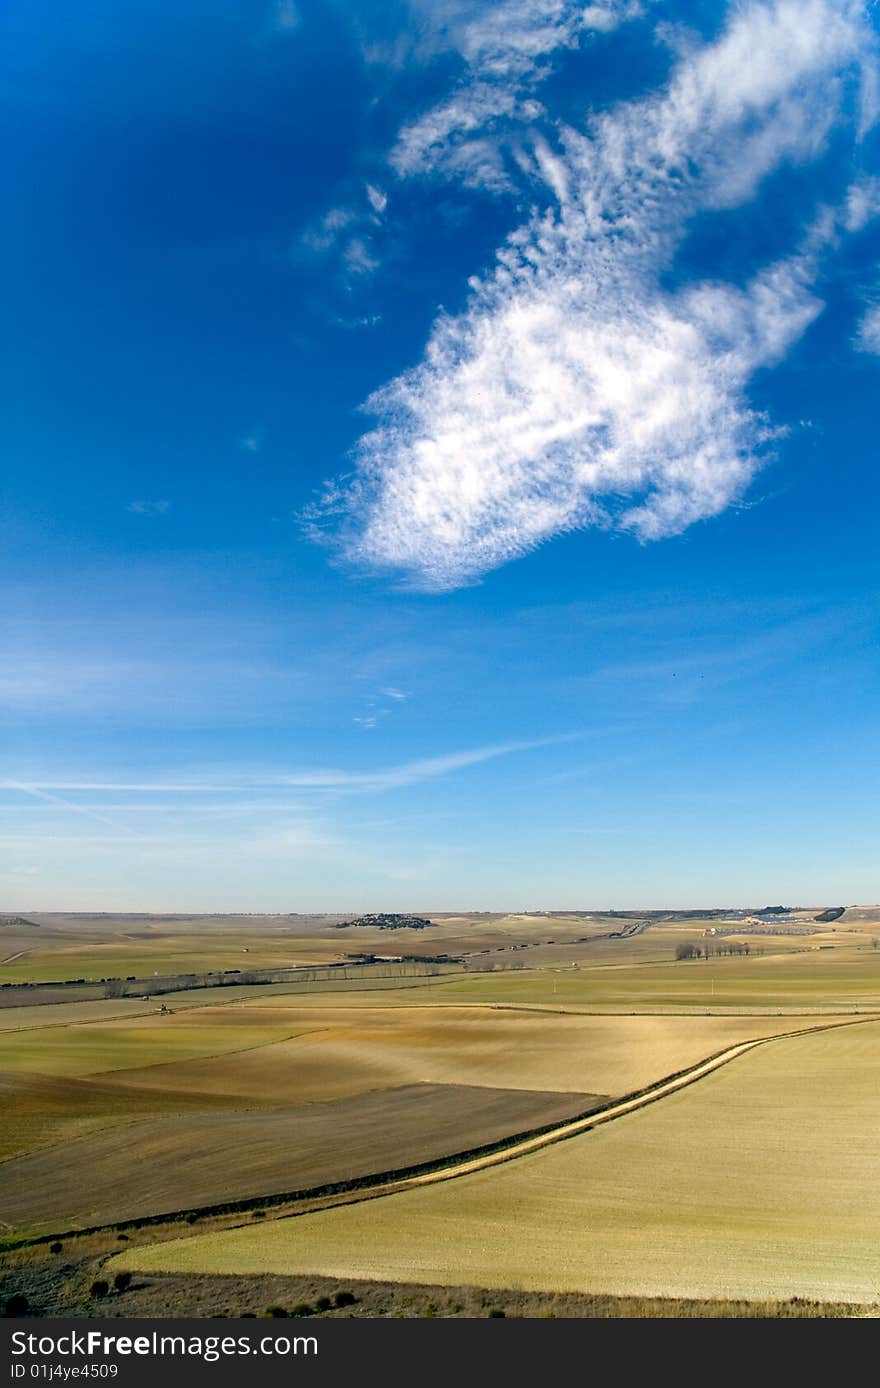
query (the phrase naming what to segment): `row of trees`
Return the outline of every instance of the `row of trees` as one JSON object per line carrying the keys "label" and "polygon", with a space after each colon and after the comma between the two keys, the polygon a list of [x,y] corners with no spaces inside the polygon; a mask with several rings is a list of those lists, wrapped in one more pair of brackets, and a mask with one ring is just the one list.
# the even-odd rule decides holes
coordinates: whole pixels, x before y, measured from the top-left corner
{"label": "row of trees", "polygon": [[682,943],[677,946],[675,956],[677,960],[685,960],[703,958],[707,960],[714,955],[748,955],[752,952],[750,944],[746,941],[704,939],[703,941]]}

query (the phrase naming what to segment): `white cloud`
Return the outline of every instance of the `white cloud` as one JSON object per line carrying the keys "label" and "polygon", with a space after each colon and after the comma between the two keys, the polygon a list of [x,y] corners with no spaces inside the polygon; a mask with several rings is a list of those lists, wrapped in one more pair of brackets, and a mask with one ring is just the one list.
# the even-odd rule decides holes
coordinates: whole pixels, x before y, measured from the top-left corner
{"label": "white cloud", "polygon": [[361,237],[353,237],[349,242],[345,250],[343,258],[345,266],[352,274],[359,275],[368,274],[377,268],[379,262],[367,242]]}
{"label": "white cloud", "polygon": [[543,112],[531,92],[551,72],[549,58],[562,49],[575,47],[584,32],[607,32],[641,12],[641,5],[632,0],[611,0],[604,4],[585,6],[573,0],[500,0],[494,4],[437,5],[435,0],[427,7],[433,23],[435,48],[456,50],[464,61],[465,72],[453,95],[402,128],[389,162],[401,177],[438,171],[471,187],[498,193],[513,187],[506,164],[507,146],[517,130],[536,120]]}
{"label": "white cloud", "polygon": [[689,50],[663,92],[613,109],[596,120],[586,134],[565,129],[555,149],[538,145],[534,164],[558,202],[509,237],[492,275],[471,281],[472,299],[465,313],[437,321],[421,364],[384,387],[367,404],[380,423],[361,440],[356,478],[348,488],[329,488],[326,514],[344,517],[341,541],[347,557],[370,567],[404,570],[418,587],[442,589],[468,582],[563,531],[591,525],[616,527],[645,540],[674,535],[699,519],[717,515],[739,497],[760,465],[774,431],[747,406],[744,389],[755,370],[779,360],[822,308],[811,291],[821,254],[875,202],[863,184],[839,213],[820,211],[799,247],[742,286],[696,282],[671,293],[659,283],[691,218],[698,211],[737,205],[752,197],[761,179],[785,160],[807,161],[819,153],[833,124],[845,120],[851,86],[874,60],[875,46],[860,5],[844,0],[779,0],[739,6],[718,41]]}
{"label": "white cloud", "polygon": [[379,326],[383,321],[383,315],[375,313],[351,317],[346,317],[339,315],[335,315],[332,321],[339,326],[348,330],[357,330],[363,328],[373,328]]}
{"label": "white cloud", "polygon": [[306,249],[318,254],[329,251],[336,245],[342,234],[357,219],[358,213],[351,207],[340,206],[329,209],[316,224],[303,233],[301,240]]}
{"label": "white cloud", "polygon": [[395,710],[395,705],[398,706],[408,699],[409,694],[395,687],[383,688],[380,692],[383,697],[392,701],[391,706],[378,706],[376,697],[369,698],[367,711],[354,717],[352,721],[357,725],[369,730],[374,729],[379,725],[381,720],[391,715]]}
{"label": "white cloud", "polygon": [[874,305],[867,310],[860,322],[856,341],[859,349],[868,353],[880,355],[880,305]]}
{"label": "white cloud", "polygon": [[484,78],[517,79],[534,74],[548,56],[563,47],[575,47],[584,32],[609,32],[624,20],[641,14],[644,6],[637,0],[606,0],[603,4],[585,5],[576,0],[479,0],[413,0],[413,8],[423,14],[427,25],[421,44],[424,55],[453,50],[460,54],[470,72]]}
{"label": "white cloud", "polygon": [[432,109],[415,122],[403,128],[390,158],[391,165],[399,176],[441,171],[447,178],[460,180],[465,186],[496,192],[506,191],[512,186],[504,155],[504,150],[492,127],[503,121],[525,121],[536,116],[540,108],[533,102],[523,103],[510,91],[499,85],[475,81]]}
{"label": "white cloud", "polygon": [[376,240],[382,225],[382,216],[387,205],[387,195],[368,182],[359,192],[359,205],[345,204],[334,206],[302,233],[294,250],[294,256],[336,257],[345,279],[361,277],[372,273],[380,263],[376,248]]}
{"label": "white cloud", "polygon": [[845,225],[847,230],[855,232],[860,230],[880,212],[880,178],[866,177],[852,185],[847,196]]}
{"label": "white cloud", "polygon": [[368,183],[366,187],[367,198],[376,216],[380,216],[384,213],[388,199],[386,194],[381,190]]}
{"label": "white cloud", "polygon": [[170,509],[170,502],[167,500],[136,500],[128,503],[127,510],[132,513],[150,516],[155,516],[164,514]]}

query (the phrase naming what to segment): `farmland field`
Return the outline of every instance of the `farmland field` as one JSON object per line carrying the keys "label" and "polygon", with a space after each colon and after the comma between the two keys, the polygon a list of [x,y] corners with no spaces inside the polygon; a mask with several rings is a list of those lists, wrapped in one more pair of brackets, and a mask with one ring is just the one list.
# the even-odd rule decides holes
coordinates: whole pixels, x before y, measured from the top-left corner
{"label": "farmland field", "polygon": [[[97,1225],[183,1208],[206,1206],[350,1180],[368,1173],[408,1166],[497,1140],[512,1132],[562,1121],[599,1104],[598,1096],[478,1087],[417,1085],[372,1092],[320,1104],[192,1115],[157,1115],[114,1126],[109,1132],[72,1142],[64,1148],[38,1152],[6,1163],[7,1197],[2,1207],[4,1220],[35,1230]],[[138,1179],[133,1186],[129,1154],[138,1152]]]}
{"label": "farmland field", "polygon": [[[47,1025],[4,1034],[0,1091],[18,1120],[0,1133],[0,1153],[7,1157],[51,1145],[61,1167],[72,1158],[69,1140],[147,1114],[295,1106],[412,1084],[453,1085],[570,1094],[617,1094],[636,1089],[742,1038],[791,1028],[792,1020],[698,1017],[684,1025],[677,1018],[562,1015],[535,1010],[498,1010],[483,1006],[463,1007],[364,1004],[355,1011],[340,1007],[332,992],[305,1008],[298,997],[264,1006],[257,1000],[232,1006],[203,1007],[162,1017]],[[5,1197],[18,1182],[14,1167],[0,1165],[0,1219],[16,1226]],[[182,1179],[164,1209],[187,1208],[194,1200]]]}
{"label": "farmland field", "polygon": [[[862,1199],[876,1119],[880,1001],[880,914],[866,910],[824,925],[805,912],[788,924],[712,938],[710,921],[666,917],[636,922],[629,936],[616,918],[442,917],[431,931],[336,930],[333,918],[103,921],[49,918],[14,931],[52,934],[31,965],[104,967],[113,930],[116,966],[125,978],[144,961],[220,958],[217,949],[248,949],[277,961],[376,951],[370,964],[310,969],[279,982],[223,987],[184,984],[160,998],[111,996],[61,1002],[16,989],[16,1006],[0,1006],[0,1102],[16,1119],[0,1129],[0,1258],[7,1273],[41,1263],[41,1237],[58,1236],[100,1264],[120,1247],[112,1230],[125,1227],[130,1265],[171,1276],[338,1277],[573,1294],[763,1298],[810,1294],[833,1302],[870,1298],[868,1245],[877,1232],[872,1196]],[[764,1044],[683,1089],[578,1136],[510,1160],[511,1144],[526,1134],[555,1129],[757,1039]],[[501,1165],[364,1201],[373,1183],[411,1180],[410,1170],[452,1172],[461,1155],[486,1148]],[[411,953],[460,952],[440,970],[394,957]],[[678,959],[681,945],[697,942],[701,958]],[[849,1221],[847,1198],[857,1205],[863,1234]]]}
{"label": "farmland field", "polygon": [[216,971],[317,966],[341,962],[350,954],[367,951],[384,954],[410,953],[417,956],[431,953],[488,950],[497,953],[525,944],[530,950],[544,948],[551,935],[556,945],[609,933],[612,925],[576,918],[540,922],[537,930],[534,918],[501,915],[488,917],[438,917],[432,928],[422,931],[361,928],[337,929],[343,916],[159,918],[91,917],[35,915],[31,924],[0,926],[0,983],[102,978]]}
{"label": "farmland field", "polygon": [[[441,953],[466,956],[474,965],[509,968],[516,963],[551,967],[555,961],[612,962],[624,943],[627,961],[668,959],[678,941],[700,935],[708,922],[677,919],[671,914],[623,942],[613,936],[629,922],[598,916],[545,917],[509,915],[437,916],[426,930],[386,930],[364,927],[338,929],[342,916],[199,917],[191,918],[35,915],[30,924],[0,925],[0,984],[72,979],[96,980],[134,975],[148,978],[158,974],[202,974],[212,971],[318,967],[340,962],[357,953],[424,956]],[[809,945],[865,943],[871,938],[871,920],[848,914],[844,924],[823,929],[811,921],[811,912],[803,912],[790,923],[795,929],[810,924],[818,933],[805,937],[793,933],[764,938],[776,953]]]}
{"label": "farmland field", "polygon": [[880,1195],[876,1179],[876,1134],[880,1118],[880,1024],[874,1023],[772,1042],[683,1092],[587,1134],[499,1167],[428,1188],[277,1222],[264,1230],[211,1234],[123,1255],[118,1265],[143,1270],[314,1273],[344,1278],[383,1279],[631,1295],[722,1297],[812,1297],[858,1301],[877,1295]]}

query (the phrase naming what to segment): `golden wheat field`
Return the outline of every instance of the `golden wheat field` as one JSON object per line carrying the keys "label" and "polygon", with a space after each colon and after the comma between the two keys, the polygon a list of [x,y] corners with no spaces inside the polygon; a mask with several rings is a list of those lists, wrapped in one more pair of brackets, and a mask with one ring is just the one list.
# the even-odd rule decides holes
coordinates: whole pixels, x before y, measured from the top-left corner
{"label": "golden wheat field", "polygon": [[[616,1096],[644,1087],[738,1041],[811,1024],[811,1018],[597,1015],[532,1007],[447,1004],[442,989],[429,1005],[420,1005],[421,988],[341,997],[333,992],[251,998],[205,1006],[207,993],[184,995],[169,1014],[112,1015],[119,1001],[12,1009],[20,1028],[4,1032],[0,1046],[0,1097],[17,1120],[0,1131],[0,1220],[9,1233],[57,1232],[354,1179],[468,1149],[590,1108],[594,1096]],[[386,1112],[374,1101],[369,1124],[356,1102],[367,1095],[384,1096]],[[133,1144],[144,1158],[136,1181],[126,1157]]]}
{"label": "golden wheat field", "polygon": [[770,1042],[677,1094],[586,1134],[486,1171],[374,1200],[275,1222],[261,1229],[212,1234],[135,1250],[110,1265],[148,1271],[324,1273],[333,1276],[548,1290],[705,1297],[810,1297],[852,1302],[874,1299],[880,1282],[880,1198],[876,1138],[880,1123],[880,1022],[874,1021]]}
{"label": "golden wheat field", "polygon": [[[839,1304],[876,1297],[878,1216],[872,1192],[880,1039],[880,918],[848,916],[829,925],[794,921],[786,934],[752,936],[748,954],[713,946],[688,962],[675,957],[681,944],[711,940],[710,922],[669,918],[621,937],[613,920],[445,917],[435,939],[469,939],[475,952],[440,972],[391,962],[227,988],[185,985],[160,997],[27,998],[19,992],[0,1009],[0,1104],[15,1116],[0,1136],[0,1264],[39,1268],[52,1238],[93,1267],[191,1275],[374,1279],[375,1286],[423,1283],[535,1294],[763,1300],[801,1296]],[[208,921],[132,929],[132,951],[178,949],[228,949],[242,925]],[[298,926],[260,923],[261,936],[294,953],[336,948],[335,926],[323,919]],[[54,924],[54,959],[74,946],[107,958],[107,928]],[[704,1074],[706,1059],[729,1055],[722,1069]],[[75,1273],[61,1306],[78,1304]],[[128,1264],[106,1262],[126,1240]],[[575,1119],[581,1135],[559,1137]]]}

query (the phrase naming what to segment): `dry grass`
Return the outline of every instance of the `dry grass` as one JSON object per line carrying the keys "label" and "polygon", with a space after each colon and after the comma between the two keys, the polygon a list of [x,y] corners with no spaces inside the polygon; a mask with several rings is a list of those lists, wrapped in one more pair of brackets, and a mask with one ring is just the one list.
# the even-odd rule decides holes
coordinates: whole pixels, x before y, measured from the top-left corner
{"label": "dry grass", "polygon": [[877,1182],[876,1135],[880,1121],[880,1022],[781,1041],[760,1048],[691,1088],[606,1127],[499,1168],[419,1190],[244,1230],[161,1244],[123,1256],[117,1265],[169,1271],[301,1274],[620,1295],[743,1298],[803,1297],[855,1302],[875,1300],[880,1279],[880,1187]]}
{"label": "dry grass", "polygon": [[[264,1315],[267,1307],[309,1306],[312,1315],[328,1318],[484,1318],[500,1312],[511,1318],[641,1318],[805,1318],[878,1317],[879,1304],[852,1305],[795,1298],[783,1301],[667,1299],[495,1290],[463,1285],[443,1286],[314,1277],[153,1274],[135,1279],[123,1294],[114,1294],[97,1304],[88,1292],[93,1280],[106,1276],[101,1255],[80,1252],[68,1242],[62,1258],[44,1255],[6,1263],[0,1298],[23,1293],[28,1299],[30,1315],[44,1317],[159,1318]],[[349,1296],[341,1309],[334,1304],[340,1292]]]}

